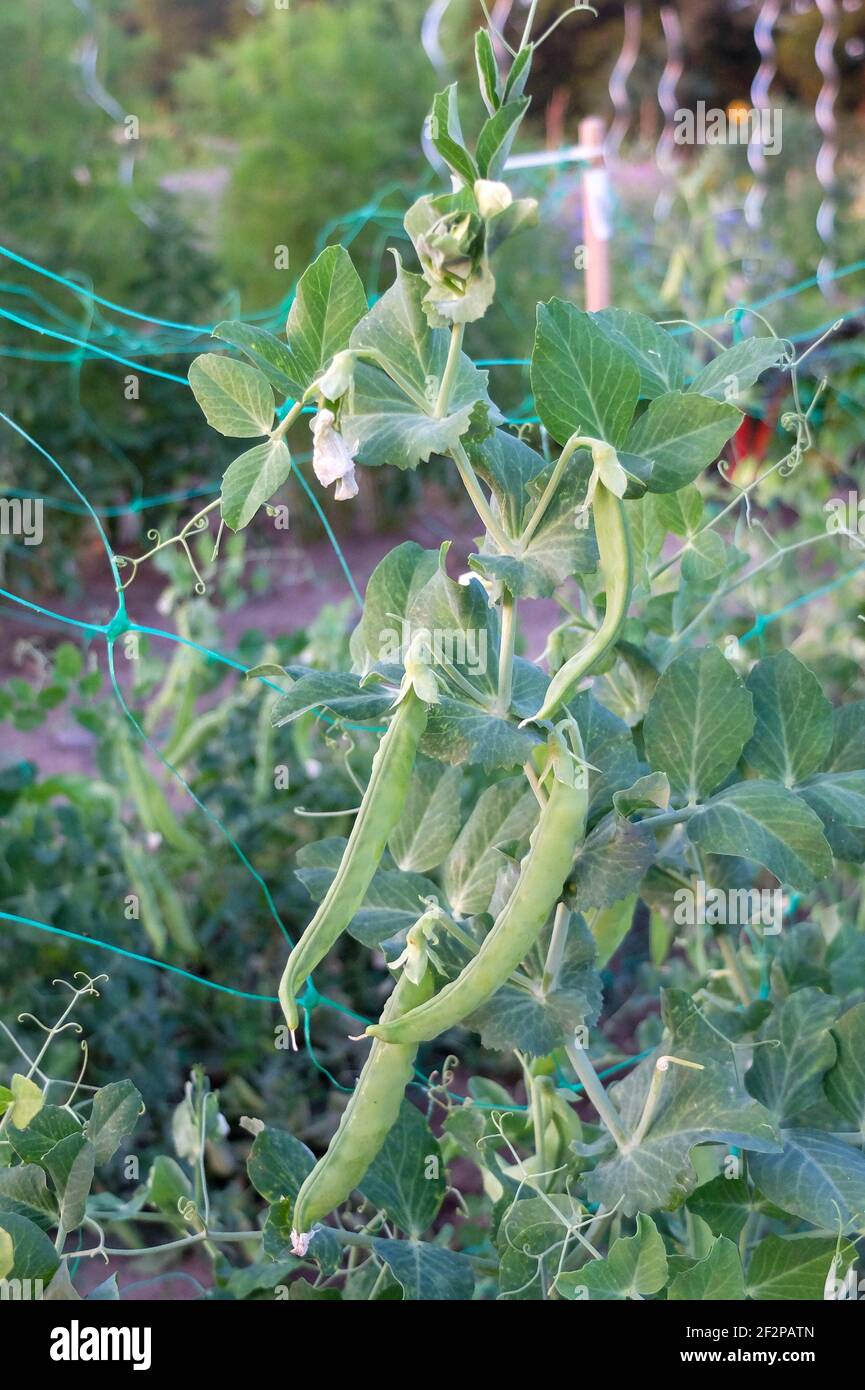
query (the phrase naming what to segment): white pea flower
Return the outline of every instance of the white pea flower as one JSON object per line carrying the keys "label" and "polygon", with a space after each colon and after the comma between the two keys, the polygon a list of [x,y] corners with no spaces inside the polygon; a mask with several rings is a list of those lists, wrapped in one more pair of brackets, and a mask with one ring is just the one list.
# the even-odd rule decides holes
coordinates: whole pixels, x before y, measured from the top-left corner
{"label": "white pea flower", "polygon": [[619,461],[616,450],[606,442],[594,439],[590,445],[593,463],[593,470],[590,478],[585,500],[578,512],[583,513],[587,511],[593,501],[598,482],[602,482],[609,491],[619,498],[624,498],[628,485],[628,476]]}
{"label": "white pea flower", "polygon": [[337,353],[327,370],[319,380],[317,384],[317,392],[327,400],[338,401],[348,390],[353,378],[354,368],[354,353],[348,350]]}
{"label": "white pea flower", "polygon": [[412,638],[404,658],[404,674],[397,701],[401,701],[411,689],[422,702],[429,704],[436,704],[440,702],[438,679],[428,662],[429,654],[426,634],[422,631],[415,634]]}
{"label": "white pea flower", "polygon": [[474,182],[474,192],[480,214],[486,219],[497,216],[511,206],[513,199],[512,192],[506,183],[484,179],[480,179]]}
{"label": "white pea flower", "polygon": [[330,409],[322,408],[316,414],[311,425],[314,442],[313,467],[318,481],[326,487],[336,482],[335,500],[347,500],[356,496],[358,492],[358,485],[356,480],[354,455],[359,448],[359,441],[350,449],[345,440],[335,427],[335,415]]}

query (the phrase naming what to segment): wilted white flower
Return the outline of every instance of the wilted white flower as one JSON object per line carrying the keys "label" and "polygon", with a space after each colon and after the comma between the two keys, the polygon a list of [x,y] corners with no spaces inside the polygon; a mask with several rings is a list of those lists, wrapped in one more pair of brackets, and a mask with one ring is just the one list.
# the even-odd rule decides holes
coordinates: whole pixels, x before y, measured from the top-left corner
{"label": "wilted white flower", "polygon": [[351,450],[335,426],[335,414],[330,410],[322,407],[312,421],[311,428],[314,441],[313,468],[319,482],[326,487],[336,482],[335,500],[347,500],[357,495],[358,485],[356,480],[354,455],[359,448],[359,440]]}
{"label": "wilted white flower", "polygon": [[347,350],[336,354],[327,370],[319,380],[317,384],[317,390],[326,400],[335,401],[341,398],[346,392],[351,384],[354,371],[354,353]]}

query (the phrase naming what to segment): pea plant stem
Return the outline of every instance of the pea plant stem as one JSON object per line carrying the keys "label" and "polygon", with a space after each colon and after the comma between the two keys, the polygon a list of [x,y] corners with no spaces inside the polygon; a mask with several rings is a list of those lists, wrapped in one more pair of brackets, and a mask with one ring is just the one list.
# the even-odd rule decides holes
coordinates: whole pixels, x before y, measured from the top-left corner
{"label": "pea plant stem", "polygon": [[580,435],[574,435],[566,443],[537,505],[521,535],[519,543],[519,551],[524,551],[530,542],[542,520],[554,496],[568,463],[576,450],[581,447],[590,447],[592,441]]}
{"label": "pea plant stem", "polygon": [[750,991],[733,943],[729,936],[722,932],[717,935],[717,943],[735,993],[744,1007],[749,1007],[752,1001]]}
{"label": "pea plant stem", "polygon": [[464,332],[464,324],[454,324],[451,333],[448,354],[435,405],[435,417],[439,419],[443,418],[447,411],[460,361]]}
{"label": "pea plant stem", "polygon": [[559,903],[557,907],[542,979],[542,991],[544,996],[556,989],[564,957],[570,921],[570,911],[564,903]]}
{"label": "pea plant stem", "polygon": [[457,442],[452,451],[451,456],[456,466],[464,486],[478,514],[490,535],[504,554],[511,554],[513,544],[493,514],[491,507],[484,494],[462,442]]}
{"label": "pea plant stem", "polygon": [[516,600],[510,590],[504,589],[500,612],[501,623],[498,680],[497,711],[502,717],[506,717],[510,709],[512,697],[513,663],[515,651],[516,629]]}
{"label": "pea plant stem", "polygon": [[628,1145],[628,1138],[619,1115],[611,1101],[593,1066],[585,1050],[575,1039],[566,1045],[566,1053],[573,1068],[589,1099],[611,1135],[620,1151],[625,1152]]}

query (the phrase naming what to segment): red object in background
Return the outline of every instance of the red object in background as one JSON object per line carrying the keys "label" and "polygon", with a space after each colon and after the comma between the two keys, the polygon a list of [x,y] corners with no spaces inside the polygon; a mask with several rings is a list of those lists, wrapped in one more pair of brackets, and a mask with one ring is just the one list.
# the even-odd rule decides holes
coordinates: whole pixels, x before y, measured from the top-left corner
{"label": "red object in background", "polygon": [[768,400],[765,415],[761,418],[753,417],[746,414],[730,443],[730,461],[726,476],[732,477],[738,464],[745,458],[751,457],[759,464],[765,459],[771,439],[776,429],[779,415],[785,394],[785,384],[783,380],[779,387]]}

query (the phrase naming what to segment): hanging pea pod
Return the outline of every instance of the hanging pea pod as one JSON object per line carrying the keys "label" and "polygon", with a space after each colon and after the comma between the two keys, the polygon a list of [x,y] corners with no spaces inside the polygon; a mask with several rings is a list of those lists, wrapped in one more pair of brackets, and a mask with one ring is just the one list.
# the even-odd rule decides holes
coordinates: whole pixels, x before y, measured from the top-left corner
{"label": "hanging pea pod", "polygon": [[129,888],[138,900],[137,907],[138,917],[151,944],[155,955],[160,957],[164,952],[168,937],[168,931],[162,913],[153,876],[146,856],[124,833],[121,837],[121,852],[124,867],[129,880]]}
{"label": "hanging pea pod", "polygon": [[576,774],[574,763],[554,734],[550,746],[553,774],[552,786],[536,826],[515,887],[478,952],[457,977],[429,1001],[394,1021],[370,1026],[366,1032],[387,1042],[425,1042],[463,1021],[499,989],[526,956],[542,930],[560,894],[572,866],[574,854],[585,833],[588,793],[585,776]]}
{"label": "hanging pea pod", "polygon": [[407,796],[420,740],[427,723],[426,707],[409,685],[405,690],[388,729],[382,738],[374,759],[370,779],[335,878],[315,915],[289,957],[279,988],[279,1000],[290,1029],[296,1029],[300,1020],[296,996],[298,989],[332,947],[362,905],[391,833],[401,817]]}
{"label": "hanging pea pod", "polygon": [[200,843],[184,829],[171,809],[159,785],[147,770],[137,750],[133,748],[129,738],[123,737],[120,743],[120,752],[130,791],[143,826],[149,831],[157,833],[174,848],[192,858],[200,858],[201,848]]}
{"label": "hanging pea pod", "polygon": [[[412,1080],[417,1045],[396,1045],[375,1041],[328,1150],[303,1183],[294,1206],[292,1240],[295,1254],[305,1256],[314,1227],[345,1201],[362,1180],[370,1165],[378,1154],[398,1117],[406,1086]],[[424,1003],[432,991],[432,972],[428,969],[419,984],[414,983],[404,971],[383,1011],[382,1023],[398,1019],[402,1013]]]}

